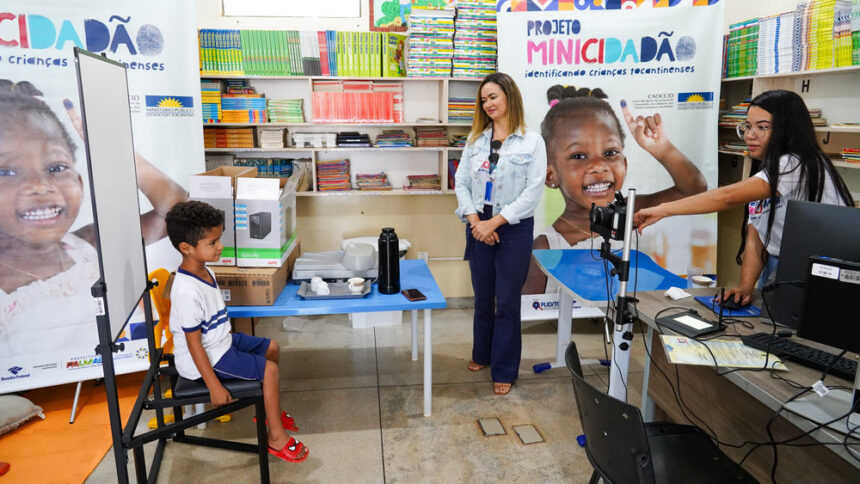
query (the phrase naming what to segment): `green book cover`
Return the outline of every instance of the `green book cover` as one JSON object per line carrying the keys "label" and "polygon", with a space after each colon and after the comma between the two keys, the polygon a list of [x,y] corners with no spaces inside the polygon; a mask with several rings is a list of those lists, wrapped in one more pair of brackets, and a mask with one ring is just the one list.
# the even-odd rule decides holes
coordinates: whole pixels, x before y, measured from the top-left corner
{"label": "green book cover", "polygon": [[208,73],[210,70],[209,66],[208,51],[208,30],[199,30],[198,37],[199,46],[200,66],[201,73]]}
{"label": "green book cover", "polygon": [[261,71],[261,56],[262,54],[260,48],[259,31],[255,30],[249,31],[249,39],[251,43],[249,47],[252,54],[252,74],[256,76],[260,75]]}
{"label": "green book cover", "polygon": [[303,56],[300,32],[296,30],[292,31],[294,51],[296,54],[296,67],[297,75],[303,76],[309,74],[305,71],[304,64],[304,60]]}
{"label": "green book cover", "polygon": [[284,36],[282,31],[274,31],[273,33],[275,40],[275,74],[278,76],[286,76],[290,75],[288,67],[289,56],[286,50]]}
{"label": "green book cover", "polygon": [[344,42],[343,46],[344,54],[344,76],[347,77],[352,76],[352,58],[353,32],[344,32]]}
{"label": "green book cover", "polygon": [[247,75],[251,74],[249,67],[250,56],[248,48],[248,32],[245,30],[239,30],[238,33],[240,41],[241,51],[241,56],[243,73]]}
{"label": "green book cover", "polygon": [[295,76],[299,75],[299,70],[296,63],[298,59],[298,55],[295,48],[293,37],[293,31],[283,31],[282,33],[285,45],[286,52],[288,53],[289,61],[288,70],[289,74],[287,75]]}
{"label": "green book cover", "polygon": [[284,63],[282,67],[283,76],[290,76],[295,75],[294,68],[293,69],[294,56],[292,52],[291,46],[287,31],[282,31],[278,33],[280,35],[284,59]]}
{"label": "green book cover", "polygon": [[222,38],[223,36],[221,30],[214,30],[214,62],[213,71],[219,75],[223,74],[222,43]]}
{"label": "green book cover", "polygon": [[267,30],[265,33],[266,44],[265,69],[265,75],[269,76],[273,76],[275,71],[274,67],[275,59],[275,36],[276,32]]}

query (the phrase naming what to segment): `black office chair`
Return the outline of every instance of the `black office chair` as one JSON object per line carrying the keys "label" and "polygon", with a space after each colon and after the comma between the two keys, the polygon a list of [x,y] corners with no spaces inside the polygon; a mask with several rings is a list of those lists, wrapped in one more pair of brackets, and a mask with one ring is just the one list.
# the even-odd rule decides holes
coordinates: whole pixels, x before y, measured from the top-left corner
{"label": "black office chair", "polygon": [[663,422],[644,423],[639,408],[614,398],[599,390],[584,380],[575,342],[570,342],[565,354],[567,366],[571,372],[579,416],[586,438],[586,453],[594,471],[589,483],[595,484],[601,477],[605,483],[648,483],[757,483],[753,477],[723,454],[706,434],[696,427]]}

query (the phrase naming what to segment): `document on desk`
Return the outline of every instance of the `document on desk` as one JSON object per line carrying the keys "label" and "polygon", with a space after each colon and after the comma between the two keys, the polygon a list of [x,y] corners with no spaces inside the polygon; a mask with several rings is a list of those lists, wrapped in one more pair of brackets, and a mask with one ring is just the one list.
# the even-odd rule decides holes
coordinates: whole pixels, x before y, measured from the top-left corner
{"label": "document on desk", "polygon": [[661,340],[669,362],[676,364],[685,364],[707,366],[738,368],[763,368],[766,363],[769,368],[783,371],[788,369],[779,359],[772,354],[766,357],[766,352],[745,346],[739,339],[715,339],[700,342],[688,337],[676,335],[661,335]]}

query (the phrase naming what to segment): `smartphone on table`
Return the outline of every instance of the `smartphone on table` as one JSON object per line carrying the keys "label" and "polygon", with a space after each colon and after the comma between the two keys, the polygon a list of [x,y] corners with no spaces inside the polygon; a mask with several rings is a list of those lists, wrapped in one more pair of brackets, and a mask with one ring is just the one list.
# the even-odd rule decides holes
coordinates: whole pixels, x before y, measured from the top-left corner
{"label": "smartphone on table", "polygon": [[423,293],[417,289],[405,289],[400,292],[410,301],[419,301],[428,299]]}

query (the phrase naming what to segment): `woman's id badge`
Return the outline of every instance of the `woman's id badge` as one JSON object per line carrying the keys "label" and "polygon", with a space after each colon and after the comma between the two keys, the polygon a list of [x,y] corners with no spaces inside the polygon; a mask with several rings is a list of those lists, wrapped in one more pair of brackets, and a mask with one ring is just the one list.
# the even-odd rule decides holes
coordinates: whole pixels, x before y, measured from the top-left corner
{"label": "woman's id badge", "polygon": [[478,172],[478,178],[480,185],[484,187],[484,194],[483,199],[485,204],[492,204],[494,197],[494,178],[485,167],[481,167]]}

